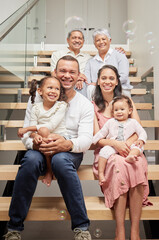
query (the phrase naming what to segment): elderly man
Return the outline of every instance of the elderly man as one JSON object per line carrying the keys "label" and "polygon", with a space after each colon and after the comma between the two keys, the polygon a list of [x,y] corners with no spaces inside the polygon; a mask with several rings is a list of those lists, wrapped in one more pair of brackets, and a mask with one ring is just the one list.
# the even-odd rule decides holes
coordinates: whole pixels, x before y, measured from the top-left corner
{"label": "elderly man", "polygon": [[[54,138],[50,139],[48,144],[37,145],[34,140],[26,136],[24,140],[25,146],[29,149],[21,161],[21,166],[18,171],[14,186],[12,199],[9,212],[10,220],[8,223],[8,232],[5,236],[5,240],[21,240],[21,232],[24,228],[24,221],[27,215],[37,184],[39,176],[45,174],[46,168],[46,163],[45,156],[51,156],[51,166],[58,183],[68,211],[71,217],[72,229],[75,234],[74,240],[91,240],[91,236],[88,230],[89,224],[90,222],[88,218],[85,205],[80,181],[78,177],[77,170],[79,167],[83,158],[83,153],[91,146],[93,135],[93,126],[94,112],[92,103],[82,95],[75,91],[74,87],[77,81],[79,74],[79,64],[77,60],[71,56],[64,56],[57,62],[57,66],[55,71],[56,75],[64,89],[67,97],[68,106],[66,114],[66,127],[69,138],[68,140],[63,137],[56,134]],[[27,114],[25,120],[25,127],[29,122],[29,118],[32,106],[30,100],[27,107]],[[43,100],[41,98],[37,98],[36,102]]]}
{"label": "elderly man", "polygon": [[113,50],[110,46],[111,42],[111,38],[109,33],[107,29],[99,29],[95,31],[94,30],[93,36],[94,44],[98,51],[98,54],[87,62],[86,66],[85,71],[86,78],[87,76],[87,81],[89,85],[87,88],[87,96],[90,100],[91,99],[97,80],[97,75],[98,71],[102,66],[107,64],[112,65],[116,67],[119,73],[123,92],[122,93],[130,97],[131,97],[130,91],[132,88],[128,77],[129,75],[129,63],[125,55],[126,54],[121,53],[118,49]]}
{"label": "elderly man", "polygon": [[66,55],[70,55],[77,59],[79,63],[80,69],[80,73],[78,79],[78,80],[75,86],[76,90],[86,96],[86,84],[85,86],[86,81],[86,77],[84,74],[84,72],[86,64],[91,57],[90,55],[82,52],[79,50],[83,47],[84,41],[84,36],[82,31],[80,30],[72,30],[72,31],[68,33],[67,41],[68,45],[68,48],[66,49],[54,52],[53,53],[51,57],[51,68],[52,76],[56,76],[55,71],[57,61],[62,57]]}

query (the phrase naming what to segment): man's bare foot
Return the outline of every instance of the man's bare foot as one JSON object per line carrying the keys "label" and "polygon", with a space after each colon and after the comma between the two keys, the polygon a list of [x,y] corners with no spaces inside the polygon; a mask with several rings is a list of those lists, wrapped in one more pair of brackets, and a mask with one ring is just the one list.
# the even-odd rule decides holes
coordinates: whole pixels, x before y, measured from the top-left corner
{"label": "man's bare foot", "polygon": [[51,184],[51,180],[52,182],[53,177],[52,173],[48,172],[47,172],[42,180],[42,182],[48,186],[48,188]]}
{"label": "man's bare foot", "polygon": [[99,173],[99,185],[102,186],[106,181],[105,177],[103,173]]}
{"label": "man's bare foot", "polygon": [[133,162],[137,161],[137,156],[135,155],[130,155],[126,157],[125,160],[126,162],[131,163],[135,163]]}

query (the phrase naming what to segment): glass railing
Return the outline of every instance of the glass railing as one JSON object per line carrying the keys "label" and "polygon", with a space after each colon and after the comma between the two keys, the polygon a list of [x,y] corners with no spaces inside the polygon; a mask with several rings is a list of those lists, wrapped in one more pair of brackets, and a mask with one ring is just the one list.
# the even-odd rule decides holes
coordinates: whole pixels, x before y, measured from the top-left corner
{"label": "glass railing", "polygon": [[[0,73],[1,83],[4,78],[4,83],[5,85],[5,79],[11,78],[10,79],[17,77],[20,80],[19,83],[21,82],[21,86],[27,87],[27,78],[30,73],[30,69],[34,64],[34,56],[36,49],[35,45],[40,44],[45,41],[45,0],[41,0],[37,1],[33,0],[30,0],[4,22],[0,26],[0,31],[1,37],[6,30],[6,29],[16,22],[15,26],[11,30],[0,42]],[[18,23],[18,18],[20,20]],[[24,13],[27,12],[27,14]],[[17,82],[18,85],[18,79]]]}

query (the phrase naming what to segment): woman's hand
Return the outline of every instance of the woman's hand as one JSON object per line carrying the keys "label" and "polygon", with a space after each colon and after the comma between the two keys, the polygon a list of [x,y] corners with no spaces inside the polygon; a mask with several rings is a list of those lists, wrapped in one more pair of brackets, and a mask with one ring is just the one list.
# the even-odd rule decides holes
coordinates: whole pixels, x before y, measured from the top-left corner
{"label": "woman's hand", "polygon": [[130,151],[130,149],[128,145],[127,146],[126,142],[122,141],[119,141],[113,140],[113,146],[111,146],[115,148],[115,149],[121,156],[126,157],[127,157]]}

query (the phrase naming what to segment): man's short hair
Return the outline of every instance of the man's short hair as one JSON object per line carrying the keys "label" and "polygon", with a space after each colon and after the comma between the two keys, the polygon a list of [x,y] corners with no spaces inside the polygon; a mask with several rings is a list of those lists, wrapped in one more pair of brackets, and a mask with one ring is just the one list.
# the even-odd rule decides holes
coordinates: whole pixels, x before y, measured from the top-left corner
{"label": "man's short hair", "polygon": [[57,61],[56,68],[57,71],[57,67],[60,60],[70,61],[77,62],[78,66],[78,72],[80,72],[79,64],[78,60],[70,55],[66,55],[62,57]]}
{"label": "man's short hair", "polygon": [[68,33],[67,38],[69,39],[71,35],[72,32],[79,32],[83,35],[82,36],[84,40],[84,35],[82,31],[83,30],[78,29],[74,29],[69,32]]}
{"label": "man's short hair", "polygon": [[93,39],[94,42],[95,40],[96,35],[103,35],[107,36],[110,41],[111,37],[107,29],[103,28],[99,29],[98,29],[94,31],[92,35]]}

